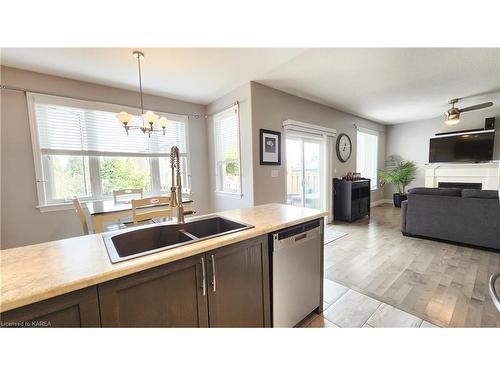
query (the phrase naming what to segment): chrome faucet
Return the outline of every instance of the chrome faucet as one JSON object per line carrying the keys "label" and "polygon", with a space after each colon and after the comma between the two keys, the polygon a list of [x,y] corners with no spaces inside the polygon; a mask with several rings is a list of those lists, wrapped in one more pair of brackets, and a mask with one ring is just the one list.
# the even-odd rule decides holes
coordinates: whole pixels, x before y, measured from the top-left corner
{"label": "chrome faucet", "polygon": [[176,208],[176,217],[178,223],[184,223],[184,207],[182,203],[182,194],[181,171],[180,158],[179,154],[179,150],[177,146],[172,146],[170,153],[170,163],[172,178],[170,205],[172,208]]}

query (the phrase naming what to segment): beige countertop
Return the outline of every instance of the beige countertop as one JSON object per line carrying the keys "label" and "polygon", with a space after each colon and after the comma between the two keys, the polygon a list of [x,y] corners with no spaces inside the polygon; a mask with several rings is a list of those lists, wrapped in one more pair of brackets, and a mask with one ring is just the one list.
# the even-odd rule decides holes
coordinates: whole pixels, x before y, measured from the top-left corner
{"label": "beige countertop", "polygon": [[269,204],[254,207],[216,213],[254,226],[246,230],[189,244],[172,249],[114,264],[110,262],[101,233],[10,249],[0,250],[0,271],[1,289],[0,312],[9,310],[127,275],[211,250],[220,247],[281,229],[292,225],[326,216],[328,213],[317,210],[278,204]]}

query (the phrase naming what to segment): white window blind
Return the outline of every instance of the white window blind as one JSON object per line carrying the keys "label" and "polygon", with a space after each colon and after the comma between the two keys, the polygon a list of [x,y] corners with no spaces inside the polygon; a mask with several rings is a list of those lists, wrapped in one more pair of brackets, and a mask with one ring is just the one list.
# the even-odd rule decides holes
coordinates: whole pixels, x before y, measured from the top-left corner
{"label": "white window blind", "polygon": [[[35,111],[38,130],[40,150],[44,153],[59,153],[84,155],[107,154],[134,155],[139,154],[153,156],[159,156],[168,154],[172,146],[177,145],[182,153],[186,153],[185,130],[184,122],[171,120],[164,135],[160,132],[153,133],[150,138],[138,130],[131,130],[127,137],[123,128],[118,122],[114,112],[110,112],[41,103],[35,102]],[[142,119],[138,116],[134,116],[133,125],[140,126]]]}
{"label": "white window blind", "polygon": [[233,193],[237,194],[241,193],[240,153],[239,136],[239,123],[238,106],[236,105],[228,109],[219,113],[214,116],[214,148],[216,179],[216,190],[222,192]]}
{"label": "white window blind", "polygon": [[114,190],[129,188],[142,188],[145,193],[160,194],[169,190],[171,184],[169,154],[172,146],[179,146],[182,168],[183,187],[190,187],[189,165],[187,136],[188,116],[156,112],[170,120],[164,135],[162,131],[152,133],[150,137],[137,129],[131,129],[128,136],[123,127],[115,117],[116,113],[123,110],[133,114],[133,125],[141,126],[142,122],[139,109],[135,108],[47,95],[28,93],[27,96],[38,194],[40,207],[66,202],[75,196],[83,200],[96,200],[109,198]]}
{"label": "white window blind", "polygon": [[378,132],[368,129],[358,128],[357,135],[357,152],[356,165],[357,163],[356,171],[360,173],[362,177],[369,178],[371,179],[371,190],[377,189],[378,181],[377,173],[378,157]]}

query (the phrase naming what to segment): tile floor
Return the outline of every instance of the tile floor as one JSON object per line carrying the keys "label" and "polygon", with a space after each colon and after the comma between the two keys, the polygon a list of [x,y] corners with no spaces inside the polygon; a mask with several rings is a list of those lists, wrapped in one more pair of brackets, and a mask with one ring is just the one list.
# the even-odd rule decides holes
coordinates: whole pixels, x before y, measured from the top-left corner
{"label": "tile floor", "polygon": [[322,314],[311,314],[300,326],[310,328],[417,328],[439,328],[439,327],[401,310],[360,293],[328,279],[324,279],[324,310]]}

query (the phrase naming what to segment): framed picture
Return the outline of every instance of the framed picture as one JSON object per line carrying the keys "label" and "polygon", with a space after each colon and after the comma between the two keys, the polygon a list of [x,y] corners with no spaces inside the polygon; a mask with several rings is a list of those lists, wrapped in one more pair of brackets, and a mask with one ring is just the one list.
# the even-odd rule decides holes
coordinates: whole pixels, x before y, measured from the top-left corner
{"label": "framed picture", "polygon": [[280,132],[262,129],[260,129],[260,165],[281,165],[281,134]]}

